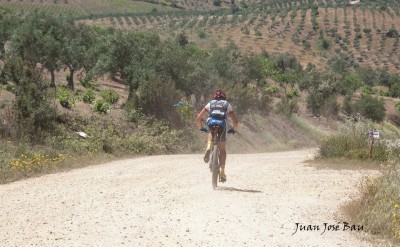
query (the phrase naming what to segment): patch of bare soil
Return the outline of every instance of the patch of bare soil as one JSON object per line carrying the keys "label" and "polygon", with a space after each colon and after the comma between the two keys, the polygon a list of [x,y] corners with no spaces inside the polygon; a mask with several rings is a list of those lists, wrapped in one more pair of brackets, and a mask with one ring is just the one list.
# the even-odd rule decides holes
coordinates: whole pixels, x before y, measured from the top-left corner
{"label": "patch of bare soil", "polygon": [[[312,158],[315,150],[309,150],[255,154],[228,154],[227,175],[229,180],[214,191],[211,187],[211,174],[202,160],[202,155],[176,155],[147,157],[118,161],[57,174],[53,174],[0,186],[0,243],[5,246],[152,246],[332,246],[373,246],[363,239],[364,231],[351,231],[335,218],[342,204],[357,196],[358,191],[356,185],[370,170],[322,169],[306,166],[303,162]],[[338,225],[338,231],[324,231],[324,223],[331,225]],[[304,226],[311,225],[313,230],[296,229],[298,223]]]}

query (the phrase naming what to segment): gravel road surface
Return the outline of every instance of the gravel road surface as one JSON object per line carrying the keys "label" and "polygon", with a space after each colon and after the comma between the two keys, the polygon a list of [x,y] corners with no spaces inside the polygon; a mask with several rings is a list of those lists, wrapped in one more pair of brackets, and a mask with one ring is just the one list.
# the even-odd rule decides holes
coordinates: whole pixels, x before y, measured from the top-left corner
{"label": "gravel road surface", "polygon": [[[202,155],[172,155],[145,157],[118,161],[11,183],[0,186],[0,246],[371,246],[367,241],[362,240],[363,231],[352,231],[336,218],[342,204],[358,194],[356,185],[370,171],[319,169],[309,166],[303,162],[312,158],[314,150],[308,150],[254,154],[228,154],[227,166],[226,170],[228,181],[214,191],[211,186],[211,174],[202,160]],[[334,226],[324,232],[325,228],[324,222]],[[300,229],[300,225],[309,231]],[[357,223],[349,222],[349,226]]]}

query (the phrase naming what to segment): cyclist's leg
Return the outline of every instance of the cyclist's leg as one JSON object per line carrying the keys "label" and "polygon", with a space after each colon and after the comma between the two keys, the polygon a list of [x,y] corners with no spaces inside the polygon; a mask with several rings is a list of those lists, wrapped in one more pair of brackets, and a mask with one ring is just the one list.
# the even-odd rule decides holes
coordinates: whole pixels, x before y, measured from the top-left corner
{"label": "cyclist's leg", "polygon": [[227,132],[226,134],[226,129],[225,127],[220,137],[220,142],[219,140],[218,146],[220,154],[220,171],[221,179],[224,183],[226,180],[225,169],[226,159],[227,155],[225,146],[226,144],[226,138]]}
{"label": "cyclist's leg", "polygon": [[221,181],[224,182],[226,181],[225,169],[226,157],[227,157],[225,145],[227,143],[224,141],[220,141],[218,144],[218,146],[220,154],[220,160],[219,158],[220,164],[220,173]]}
{"label": "cyclist's leg", "polygon": [[211,131],[208,135],[207,147],[206,150],[210,150],[211,148],[212,143],[213,139]]}
{"label": "cyclist's leg", "polygon": [[212,138],[212,133],[209,133],[208,136],[207,146],[204,157],[204,162],[207,163],[209,162],[210,151],[211,149],[213,137]]}
{"label": "cyclist's leg", "polygon": [[220,141],[218,144],[218,146],[220,154],[220,163],[221,167],[225,167],[226,159],[227,153],[226,155],[226,150],[225,146],[226,142],[224,141]]}

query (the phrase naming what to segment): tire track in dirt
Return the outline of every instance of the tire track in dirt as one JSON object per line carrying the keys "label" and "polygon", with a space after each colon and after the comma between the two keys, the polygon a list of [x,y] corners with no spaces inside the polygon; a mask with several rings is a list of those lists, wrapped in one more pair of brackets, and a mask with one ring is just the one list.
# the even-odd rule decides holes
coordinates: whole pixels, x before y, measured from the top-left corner
{"label": "tire track in dirt", "polygon": [[336,224],[335,216],[342,204],[357,194],[356,184],[371,171],[314,169],[305,165],[303,161],[312,158],[314,150],[295,151],[258,154],[229,154],[227,164],[228,182],[221,185],[217,191],[211,190],[211,175],[200,155],[181,155],[157,156],[129,159],[81,169],[24,180],[0,186],[0,246],[23,246],[27,245],[48,246],[263,246],[372,246],[361,238],[365,233],[355,234],[348,231],[329,232],[315,231],[302,231],[294,234],[296,223],[318,225],[325,223]]}

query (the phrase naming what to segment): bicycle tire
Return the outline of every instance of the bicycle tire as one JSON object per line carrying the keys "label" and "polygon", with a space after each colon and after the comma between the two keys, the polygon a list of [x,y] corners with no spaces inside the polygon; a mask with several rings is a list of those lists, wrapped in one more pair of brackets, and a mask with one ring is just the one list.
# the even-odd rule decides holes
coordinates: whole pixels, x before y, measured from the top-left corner
{"label": "bicycle tire", "polygon": [[219,167],[218,148],[216,147],[214,147],[212,153],[211,160],[212,178],[212,188],[215,190],[217,186],[219,175]]}

